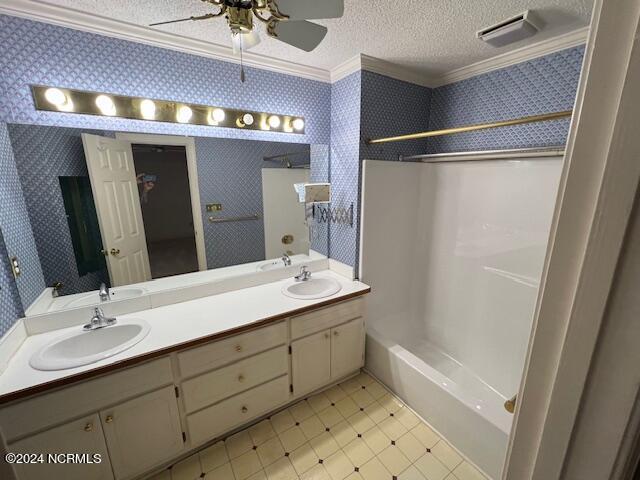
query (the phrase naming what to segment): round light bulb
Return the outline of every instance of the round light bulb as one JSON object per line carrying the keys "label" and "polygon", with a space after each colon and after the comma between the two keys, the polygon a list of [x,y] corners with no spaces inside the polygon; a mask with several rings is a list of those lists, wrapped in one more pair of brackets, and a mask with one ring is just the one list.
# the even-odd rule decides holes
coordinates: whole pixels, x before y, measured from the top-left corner
{"label": "round light bulb", "polygon": [[268,122],[270,127],[273,128],[277,128],[280,126],[281,122],[281,118],[275,115],[273,115],[269,117]]}
{"label": "round light bulb", "polygon": [[45,91],[45,97],[48,102],[54,105],[59,106],[64,105],[67,101],[67,96],[60,89],[56,88],[50,88]]}
{"label": "round light bulb", "polygon": [[179,123],[187,123],[191,119],[193,112],[191,108],[183,105],[184,106],[179,107],[176,118]]}
{"label": "round light bulb", "polygon": [[156,111],[156,105],[152,100],[146,99],[141,102],[140,107],[141,114],[144,119],[154,119]]}
{"label": "round light bulb", "polygon": [[298,131],[300,131],[304,129],[305,123],[303,119],[299,118],[298,118],[293,121],[293,128]]}
{"label": "round light bulb", "polygon": [[116,114],[116,108],[112,98],[106,95],[99,95],[95,101],[96,106],[99,108],[103,115],[107,115],[112,116]]}
{"label": "round light bulb", "polygon": [[226,115],[224,110],[219,108],[217,108],[212,111],[211,116],[214,121],[218,123],[224,121]]}
{"label": "round light bulb", "polygon": [[253,124],[254,122],[254,118],[252,114],[248,113],[246,113],[243,117],[243,122],[244,124],[249,126]]}

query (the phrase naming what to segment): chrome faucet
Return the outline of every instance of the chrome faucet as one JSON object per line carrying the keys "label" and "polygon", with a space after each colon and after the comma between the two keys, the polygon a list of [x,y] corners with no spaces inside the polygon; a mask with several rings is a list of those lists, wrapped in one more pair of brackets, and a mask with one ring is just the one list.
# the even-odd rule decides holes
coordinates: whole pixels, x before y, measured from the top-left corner
{"label": "chrome faucet", "polygon": [[294,277],[294,278],[296,282],[307,281],[311,278],[311,272],[309,271],[307,266],[306,265],[301,267],[300,272],[299,274]]}
{"label": "chrome faucet", "polygon": [[282,257],[281,258],[285,266],[290,266],[292,263],[291,259],[288,254],[284,253]]}
{"label": "chrome faucet", "polygon": [[106,317],[102,309],[97,306],[94,310],[94,315],[88,324],[84,325],[83,329],[89,331],[98,329],[113,325],[117,322],[116,317]]}
{"label": "chrome faucet", "polygon": [[109,288],[104,284],[106,283],[101,283],[99,291],[99,297],[101,302],[109,301],[110,299],[110,295]]}
{"label": "chrome faucet", "polygon": [[52,288],[51,293],[52,297],[55,298],[59,296],[60,292],[60,290],[65,286],[60,282],[56,282],[50,287]]}

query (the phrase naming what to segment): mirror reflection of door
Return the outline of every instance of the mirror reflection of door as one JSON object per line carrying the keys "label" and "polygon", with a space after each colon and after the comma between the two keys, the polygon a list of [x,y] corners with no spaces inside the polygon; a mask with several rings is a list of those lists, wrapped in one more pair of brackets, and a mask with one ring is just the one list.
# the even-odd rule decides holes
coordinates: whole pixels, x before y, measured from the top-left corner
{"label": "mirror reflection of door", "polygon": [[112,286],[119,286],[151,280],[151,275],[147,247],[131,146],[128,142],[94,135],[82,134],[82,138],[102,237],[103,251],[107,260],[107,266]]}
{"label": "mirror reflection of door", "polygon": [[148,251],[152,278],[159,278],[198,271],[199,268],[191,199],[186,149],[182,145],[161,145],[133,144],[132,148]]}
{"label": "mirror reflection of door", "polygon": [[262,168],[265,250],[265,259],[271,259],[278,258],[283,255],[307,254],[310,248],[309,229],[305,219],[305,204],[298,201],[298,195],[293,187],[296,183],[309,183],[310,173],[309,169],[303,168]]}

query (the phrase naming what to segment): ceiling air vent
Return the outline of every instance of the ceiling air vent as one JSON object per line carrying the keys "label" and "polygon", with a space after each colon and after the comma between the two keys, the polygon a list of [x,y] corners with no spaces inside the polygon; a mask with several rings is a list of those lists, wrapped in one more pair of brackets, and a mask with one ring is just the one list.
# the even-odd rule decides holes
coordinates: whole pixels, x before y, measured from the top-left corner
{"label": "ceiling air vent", "polygon": [[512,17],[497,24],[481,30],[476,33],[478,38],[495,47],[501,47],[535,35],[539,29],[533,22],[531,12],[528,10],[520,14]]}

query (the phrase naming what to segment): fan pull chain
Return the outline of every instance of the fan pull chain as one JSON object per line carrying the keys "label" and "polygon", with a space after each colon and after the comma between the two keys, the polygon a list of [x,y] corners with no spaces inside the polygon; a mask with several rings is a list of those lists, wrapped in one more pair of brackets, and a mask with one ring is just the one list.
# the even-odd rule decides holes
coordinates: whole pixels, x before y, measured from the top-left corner
{"label": "fan pull chain", "polygon": [[238,34],[240,37],[240,58],[241,62],[240,77],[241,83],[245,83],[245,74],[243,62],[243,40],[242,35],[243,34],[239,33]]}

